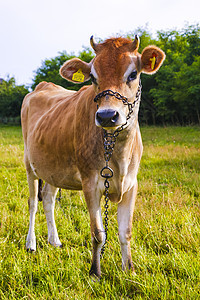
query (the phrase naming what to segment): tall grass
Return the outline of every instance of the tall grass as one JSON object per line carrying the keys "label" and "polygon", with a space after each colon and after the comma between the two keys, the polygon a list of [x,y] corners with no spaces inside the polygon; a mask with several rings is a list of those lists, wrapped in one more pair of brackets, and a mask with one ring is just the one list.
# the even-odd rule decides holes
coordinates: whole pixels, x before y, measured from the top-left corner
{"label": "tall grass", "polygon": [[137,275],[121,271],[121,255],[117,232],[117,224],[116,220],[117,208],[116,204],[109,203],[109,224],[108,241],[105,253],[101,262],[102,268],[102,278],[100,282],[92,282],[88,275],[91,258],[91,248],[89,218],[85,202],[82,193],[71,191],[63,191],[61,202],[56,204],[55,215],[60,239],[64,245],[62,249],[54,248],[47,244],[47,226],[41,202],[39,204],[36,222],[37,251],[31,254],[26,252],[25,241],[28,229],[29,217],[27,201],[28,197],[28,188],[23,160],[23,143],[20,127],[0,127],[0,227],[0,299],[171,299],[200,299],[200,129],[196,127],[190,127],[182,128],[178,127],[160,128],[152,127],[142,128],[142,134],[144,146],[144,152],[138,177],[139,181],[139,187],[134,216],[132,242],[132,256]]}

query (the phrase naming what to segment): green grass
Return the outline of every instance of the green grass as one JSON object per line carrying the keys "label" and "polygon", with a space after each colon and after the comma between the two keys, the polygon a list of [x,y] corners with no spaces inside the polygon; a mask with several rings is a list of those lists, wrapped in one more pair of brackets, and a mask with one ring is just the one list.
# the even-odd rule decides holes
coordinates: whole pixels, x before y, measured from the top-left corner
{"label": "green grass", "polygon": [[89,218],[85,202],[82,193],[70,191],[63,191],[61,206],[57,203],[55,211],[56,221],[60,239],[64,247],[60,249],[56,249],[47,244],[47,227],[41,202],[39,204],[36,220],[37,253],[26,253],[25,242],[28,229],[29,217],[27,201],[28,197],[28,188],[23,160],[23,142],[20,127],[0,127],[0,225],[0,299],[122,299],[200,299],[200,127],[172,127],[166,128],[146,127],[141,129],[144,146],[144,152],[138,176],[139,182],[139,187],[133,223],[132,252],[133,261],[137,275],[121,272],[121,255],[117,232],[117,205],[109,203],[109,223],[108,242],[102,263],[102,278],[100,282],[92,282],[88,275],[91,259],[91,244]]}

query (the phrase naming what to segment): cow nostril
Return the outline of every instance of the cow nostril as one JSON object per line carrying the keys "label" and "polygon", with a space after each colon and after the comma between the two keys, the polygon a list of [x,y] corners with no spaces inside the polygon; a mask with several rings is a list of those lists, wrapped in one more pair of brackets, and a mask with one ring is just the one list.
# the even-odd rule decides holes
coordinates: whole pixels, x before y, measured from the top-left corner
{"label": "cow nostril", "polygon": [[119,113],[116,111],[114,116],[111,118],[111,122],[115,123],[118,119],[119,117]]}
{"label": "cow nostril", "polygon": [[97,112],[96,115],[97,120],[101,123],[103,119],[101,118],[101,114]]}

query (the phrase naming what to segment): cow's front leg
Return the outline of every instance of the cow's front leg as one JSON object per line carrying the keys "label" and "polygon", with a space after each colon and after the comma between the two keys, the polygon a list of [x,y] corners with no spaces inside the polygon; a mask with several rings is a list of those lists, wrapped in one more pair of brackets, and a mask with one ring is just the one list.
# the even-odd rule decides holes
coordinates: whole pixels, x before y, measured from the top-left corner
{"label": "cow's front leg", "polygon": [[135,200],[137,192],[137,182],[132,188],[132,189],[124,194],[122,200],[118,205],[118,215],[117,215],[119,231],[119,238],[121,246],[122,256],[122,268],[123,270],[130,269],[134,271],[131,255],[131,249],[130,245],[132,226],[132,221],[135,202]]}
{"label": "cow's front leg", "polygon": [[103,226],[102,220],[100,203],[101,195],[97,195],[91,192],[88,192],[84,190],[84,193],[88,208],[90,216],[90,220],[91,234],[93,250],[92,255],[92,265],[89,274],[92,276],[97,276],[99,279],[101,275],[100,263],[100,259],[101,249],[105,241],[105,232]]}
{"label": "cow's front leg", "polygon": [[58,188],[46,183],[42,191],[43,204],[44,210],[46,216],[48,231],[48,242],[52,245],[56,247],[62,246],[62,245],[59,239],[55,222],[54,214],[55,200],[58,189]]}

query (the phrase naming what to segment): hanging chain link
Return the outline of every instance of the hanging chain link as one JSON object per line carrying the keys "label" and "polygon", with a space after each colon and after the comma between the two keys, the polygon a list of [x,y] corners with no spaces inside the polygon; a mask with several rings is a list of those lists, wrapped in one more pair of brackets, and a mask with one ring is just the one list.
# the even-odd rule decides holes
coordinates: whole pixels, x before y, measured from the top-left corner
{"label": "hanging chain link", "polygon": [[129,102],[128,103],[128,98],[123,96],[119,93],[118,92],[114,92],[111,90],[106,90],[101,93],[98,94],[94,99],[95,103],[96,102],[101,98],[106,96],[107,95],[113,96],[119,100],[123,100],[122,101],[124,105],[128,105],[128,109],[129,109],[126,119],[126,123],[122,125],[118,128],[112,133],[109,133],[107,130],[103,129],[104,147],[104,157],[106,164],[106,166],[101,169],[100,174],[103,178],[105,178],[104,184],[105,190],[104,194],[105,196],[104,214],[105,216],[104,220],[105,234],[105,241],[103,246],[101,250],[101,257],[102,257],[105,251],[105,246],[107,242],[108,224],[108,209],[109,193],[109,189],[110,185],[109,181],[113,176],[113,171],[108,165],[112,155],[115,146],[116,140],[120,132],[125,128],[127,124],[127,120],[130,118],[136,103],[140,101],[141,96],[141,92],[142,86],[140,80],[137,92],[135,97],[135,101],[133,103]]}

